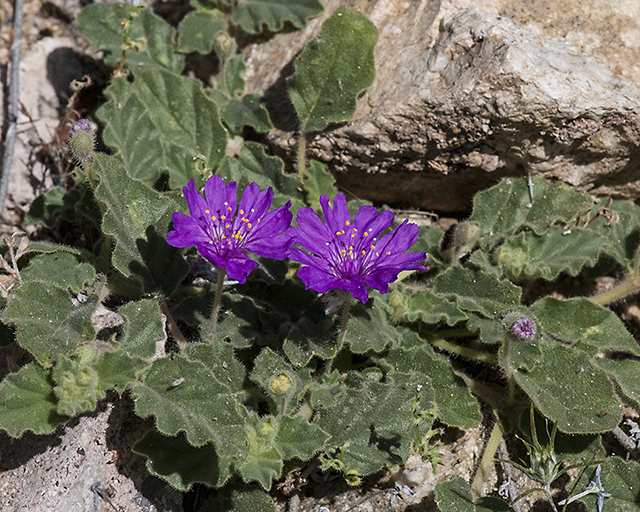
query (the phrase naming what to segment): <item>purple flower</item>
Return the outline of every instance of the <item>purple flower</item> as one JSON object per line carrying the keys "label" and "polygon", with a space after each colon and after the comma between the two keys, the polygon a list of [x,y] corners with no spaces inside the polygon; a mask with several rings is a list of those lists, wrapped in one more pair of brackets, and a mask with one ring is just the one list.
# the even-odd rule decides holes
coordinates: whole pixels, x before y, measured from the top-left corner
{"label": "purple flower", "polygon": [[536,332],[536,327],[534,322],[531,318],[527,317],[521,317],[514,322],[512,329],[513,334],[521,340],[531,341],[535,338]]}
{"label": "purple flower", "polygon": [[218,268],[226,268],[228,277],[244,284],[248,275],[259,264],[247,256],[248,251],[267,258],[286,259],[291,237],[283,234],[291,224],[292,214],[289,210],[290,202],[268,213],[273,197],[273,188],[260,192],[258,184],[252,183],[244,190],[239,209],[236,216],[237,204],[236,183],[232,182],[226,185],[220,176],[214,175],[205,183],[205,198],[196,190],[194,180],[190,180],[187,187],[183,189],[191,217],[179,212],[173,214],[173,230],[168,233],[166,242],[175,247],[185,247],[196,246],[201,255]]}
{"label": "purple flower", "polygon": [[79,131],[90,133],[92,130],[91,123],[86,119],[82,118],[77,121],[72,127],[69,132],[69,138],[72,138],[76,136]]}
{"label": "purple flower", "polygon": [[297,218],[298,228],[291,228],[295,243],[302,248],[292,247],[289,251],[289,258],[305,265],[297,273],[307,288],[322,293],[332,290],[345,290],[364,303],[368,300],[367,286],[388,294],[388,284],[396,280],[399,273],[404,270],[427,270],[418,263],[426,258],[425,252],[405,253],[419,237],[418,225],[405,222],[385,235],[380,236],[393,223],[394,215],[390,210],[379,213],[373,206],[362,206],[356,214],[352,222],[344,195],[338,193],[333,200],[333,209],[330,209],[328,195],[321,195],[320,200],[326,224],[321,221],[311,208],[303,208],[298,211]]}

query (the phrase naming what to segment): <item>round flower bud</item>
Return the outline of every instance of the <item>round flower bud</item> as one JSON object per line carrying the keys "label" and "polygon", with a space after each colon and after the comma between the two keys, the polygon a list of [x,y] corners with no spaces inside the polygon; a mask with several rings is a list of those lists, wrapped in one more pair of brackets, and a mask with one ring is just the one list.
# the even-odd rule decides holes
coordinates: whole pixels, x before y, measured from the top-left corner
{"label": "round flower bud", "polygon": [[285,373],[281,373],[276,377],[271,380],[268,385],[270,390],[274,393],[279,394],[285,394],[290,392],[294,384],[293,380],[289,375]]}
{"label": "round flower bud", "polygon": [[524,316],[516,320],[513,325],[511,330],[516,337],[521,340],[526,341],[531,341],[535,338],[536,334],[536,326],[534,321],[528,317]]}
{"label": "round flower bud", "polygon": [[74,155],[82,164],[90,160],[95,150],[95,127],[86,119],[81,119],[74,124],[69,133],[68,143],[71,148]]}

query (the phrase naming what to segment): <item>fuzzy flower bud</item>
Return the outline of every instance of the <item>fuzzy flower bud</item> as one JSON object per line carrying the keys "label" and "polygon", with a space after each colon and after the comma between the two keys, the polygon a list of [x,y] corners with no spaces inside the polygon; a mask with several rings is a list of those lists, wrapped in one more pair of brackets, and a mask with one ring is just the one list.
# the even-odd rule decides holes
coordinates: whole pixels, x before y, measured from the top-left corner
{"label": "fuzzy flower bud", "polygon": [[81,119],[75,123],[69,132],[68,144],[71,148],[74,155],[80,163],[85,163],[90,161],[95,149],[95,129],[87,119]]}
{"label": "fuzzy flower bud", "polygon": [[525,341],[531,341],[535,338],[536,334],[536,327],[534,322],[531,318],[522,316],[513,323],[512,330],[513,334],[519,339]]}

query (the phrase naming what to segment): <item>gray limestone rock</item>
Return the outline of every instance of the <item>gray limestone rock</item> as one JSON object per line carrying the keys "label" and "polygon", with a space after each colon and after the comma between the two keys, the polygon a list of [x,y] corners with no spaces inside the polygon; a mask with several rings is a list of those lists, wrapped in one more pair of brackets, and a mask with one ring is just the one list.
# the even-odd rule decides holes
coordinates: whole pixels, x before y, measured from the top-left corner
{"label": "gray limestone rock", "polygon": [[[522,25],[508,18],[473,9],[440,20],[436,41],[424,35],[439,11],[440,1],[413,2],[413,11],[404,10],[404,20],[392,19],[363,10],[377,25],[381,35],[376,50],[376,81],[360,99],[354,119],[342,126],[309,136],[308,157],[323,161],[336,176],[339,185],[351,194],[398,207],[431,209],[448,212],[469,210],[472,195],[507,176],[537,175],[569,183],[584,190],[624,198],[640,198],[640,165],[638,160],[640,92],[630,80],[612,73],[604,64],[561,39],[542,35],[536,27]],[[286,110],[285,70],[265,93],[276,108],[272,112],[277,129],[269,135],[271,143],[290,159],[295,148],[295,122]],[[259,91],[266,83],[248,80]],[[396,31],[405,22],[405,31]]]}

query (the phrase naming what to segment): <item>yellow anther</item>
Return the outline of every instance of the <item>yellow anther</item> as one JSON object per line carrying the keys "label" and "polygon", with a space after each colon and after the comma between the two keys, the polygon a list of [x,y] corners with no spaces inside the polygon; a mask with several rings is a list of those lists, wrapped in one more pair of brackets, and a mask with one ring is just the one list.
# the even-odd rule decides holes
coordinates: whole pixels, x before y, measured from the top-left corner
{"label": "yellow anther", "polygon": [[211,217],[212,221],[216,221],[217,220],[215,216],[213,216]]}
{"label": "yellow anther", "polygon": [[388,251],[384,254],[388,255],[392,254]]}
{"label": "yellow anther", "polygon": [[244,211],[241,209],[240,211],[239,209],[239,213],[240,215],[244,215]]}
{"label": "yellow anther", "polygon": [[366,237],[370,235],[366,232],[362,235]]}
{"label": "yellow anther", "polygon": [[209,214],[211,212],[209,211],[211,210],[207,209],[206,208],[205,213]]}
{"label": "yellow anther", "polygon": [[345,225],[348,226],[350,225],[350,221],[348,219],[346,222],[345,220]]}
{"label": "yellow anther", "polygon": [[226,220],[226,216],[222,215],[220,216],[221,220]]}

